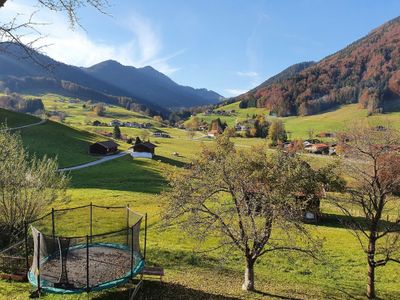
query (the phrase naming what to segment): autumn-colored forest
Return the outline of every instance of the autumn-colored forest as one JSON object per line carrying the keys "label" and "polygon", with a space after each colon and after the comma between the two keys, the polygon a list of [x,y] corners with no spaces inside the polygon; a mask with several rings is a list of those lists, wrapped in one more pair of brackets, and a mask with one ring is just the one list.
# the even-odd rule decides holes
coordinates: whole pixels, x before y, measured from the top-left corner
{"label": "autumn-colored forest", "polygon": [[291,77],[269,85],[262,85],[237,98],[242,101],[241,106],[249,106],[266,107],[279,116],[300,115],[308,115],[315,114],[342,104],[351,103],[357,103],[364,108],[368,108],[370,113],[378,113],[387,110],[386,104],[393,99],[400,97],[400,17],[388,22],[374,30],[367,35],[334,54],[327,57]]}

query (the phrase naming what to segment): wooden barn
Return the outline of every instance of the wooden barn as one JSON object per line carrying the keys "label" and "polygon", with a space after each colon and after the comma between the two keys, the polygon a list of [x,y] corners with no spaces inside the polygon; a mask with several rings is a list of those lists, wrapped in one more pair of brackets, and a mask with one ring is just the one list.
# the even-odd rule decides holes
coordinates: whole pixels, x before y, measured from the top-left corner
{"label": "wooden barn", "polygon": [[89,153],[91,154],[104,155],[115,154],[118,150],[118,144],[111,140],[107,140],[109,141],[104,141],[93,143],[93,144],[89,146]]}
{"label": "wooden barn", "polygon": [[157,146],[148,141],[147,142],[143,142],[138,138],[136,138],[136,141],[133,147],[132,157],[137,158],[135,157],[149,158],[153,158],[153,157],[155,153],[155,149]]}

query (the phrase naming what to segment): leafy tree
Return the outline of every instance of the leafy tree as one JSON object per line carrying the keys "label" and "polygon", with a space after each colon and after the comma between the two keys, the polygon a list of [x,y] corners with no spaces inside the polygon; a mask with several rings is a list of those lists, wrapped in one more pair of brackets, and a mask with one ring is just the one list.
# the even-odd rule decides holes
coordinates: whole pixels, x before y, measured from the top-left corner
{"label": "leafy tree", "polygon": [[[236,150],[226,134],[222,134],[217,140],[215,148],[203,149],[198,159],[192,162],[190,168],[169,175],[170,190],[164,192],[166,203],[164,218],[169,224],[177,222],[189,234],[198,238],[201,242],[208,238],[216,238],[219,247],[229,250],[236,249],[242,256],[245,262],[243,290],[254,290],[254,267],[257,260],[262,256],[272,251],[300,251],[315,256],[315,246],[320,246],[318,241],[312,239],[302,223],[304,209],[315,194],[320,193],[324,183],[321,176],[297,156],[288,155],[280,151],[269,155],[264,147],[247,150]],[[299,202],[299,193],[306,196]]]}
{"label": "leafy tree", "polygon": [[400,227],[399,198],[392,197],[394,193],[400,190],[400,135],[398,131],[386,128],[382,130],[366,125],[355,124],[350,130],[339,135],[342,150],[348,159],[343,159],[348,171],[346,173],[354,182],[347,190],[349,196],[342,199],[333,199],[333,201],[349,219],[344,223],[356,236],[365,254],[368,267],[367,295],[369,299],[376,299],[375,280],[375,274],[376,268],[385,266],[389,263],[400,263]]}
{"label": "leafy tree", "polygon": [[144,141],[149,139],[150,133],[148,130],[142,130],[140,136],[142,139]]}
{"label": "leafy tree", "polygon": [[195,116],[196,117],[191,118],[186,124],[186,126],[185,124],[186,129],[191,130],[191,131],[198,130],[198,129],[201,124],[201,122],[199,118]]}
{"label": "leafy tree", "polygon": [[121,139],[121,131],[119,126],[117,125],[115,125],[113,131],[113,138],[117,139]]}
{"label": "leafy tree", "polygon": [[268,135],[272,146],[276,146],[279,142],[283,142],[287,141],[287,135],[284,124],[281,120],[273,120],[270,126],[269,127]]}
{"label": "leafy tree", "polygon": [[65,174],[57,172],[58,166],[56,160],[45,157],[41,159],[29,155],[23,145],[19,134],[12,133],[5,128],[1,128],[0,133],[0,175],[0,246],[5,246],[14,241],[22,237],[24,226],[24,222],[28,222],[37,218],[49,204],[57,200],[62,201],[66,199],[66,190],[69,179]]}
{"label": "leafy tree", "polygon": [[268,134],[270,123],[266,121],[265,117],[261,115],[257,116],[254,126],[256,129],[256,133],[255,135],[256,137],[265,138],[269,135]]}
{"label": "leafy tree", "polygon": [[153,119],[154,121],[162,123],[163,122],[163,118],[161,116],[157,115],[153,117]]}
{"label": "leafy tree", "polygon": [[93,105],[93,110],[97,116],[104,116],[106,111],[106,109],[104,105],[105,104],[99,103],[94,106]]}
{"label": "leafy tree", "polygon": [[224,131],[227,126],[226,122],[222,123],[222,122],[220,118],[218,118],[214,120],[213,119],[210,125],[210,130],[216,130],[221,133]]}
{"label": "leafy tree", "polygon": [[248,104],[246,100],[242,100],[241,102],[240,100],[239,107],[241,109],[243,109],[248,107]]}

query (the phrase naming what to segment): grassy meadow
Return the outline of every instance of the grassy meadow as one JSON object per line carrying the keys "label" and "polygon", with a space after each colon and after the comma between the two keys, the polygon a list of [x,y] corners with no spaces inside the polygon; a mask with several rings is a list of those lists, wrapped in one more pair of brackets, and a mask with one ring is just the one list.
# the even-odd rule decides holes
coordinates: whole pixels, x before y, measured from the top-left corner
{"label": "grassy meadow", "polygon": [[[356,120],[362,120],[370,123],[371,124],[389,126],[400,129],[400,111],[368,116],[367,109],[360,109],[357,104],[349,104],[341,107],[335,110],[329,111],[314,115],[301,117],[296,116],[280,118],[285,124],[286,130],[289,132],[292,139],[297,138],[305,139],[309,137],[310,129],[316,134],[322,132],[335,132],[344,129]],[[219,118],[223,121],[227,122],[228,126],[234,126],[236,123],[252,117],[252,115],[264,115],[268,114],[268,110],[261,108],[254,108],[239,109],[239,102],[237,102],[221,107],[216,110],[226,110],[224,111],[234,110],[237,112],[231,116],[219,116],[215,114],[211,115],[198,114],[197,116],[209,123],[214,119]],[[268,116],[270,120],[274,119],[276,117]]]}
{"label": "grassy meadow", "polygon": [[[145,299],[364,299],[367,269],[365,256],[362,252],[355,237],[344,228],[339,221],[340,214],[326,202],[322,202],[323,219],[320,223],[307,225],[313,235],[322,238],[324,242],[320,260],[314,260],[301,254],[273,253],[266,255],[255,264],[257,293],[246,293],[241,291],[244,267],[244,260],[235,250],[226,253],[221,250],[211,252],[203,251],[216,243],[212,239],[201,244],[175,227],[165,228],[161,220],[164,202],[159,193],[166,188],[166,172],[173,171],[197,156],[202,146],[210,145],[213,141],[197,133],[194,139],[190,139],[185,131],[171,128],[159,128],[171,135],[171,138],[150,138],[157,146],[155,160],[135,159],[127,156],[92,167],[70,172],[71,180],[68,202],[51,204],[56,208],[80,206],[91,203],[102,205],[124,205],[129,204],[132,209],[141,213],[147,212],[149,217],[148,244],[148,264],[165,268],[166,276],[161,284],[157,280],[146,281],[144,285]],[[85,114],[75,119],[69,107],[71,116],[65,121],[74,127],[51,122],[21,131],[24,142],[30,150],[39,154],[59,155],[60,165],[65,166],[72,165],[95,158],[86,154],[87,144],[99,138],[95,132],[99,128],[85,125]],[[399,267],[390,265],[377,271],[377,291],[381,299],[400,299]],[[27,299],[31,286],[27,283],[17,283],[0,280],[0,299]],[[296,131],[300,136],[306,132],[310,126],[316,126],[322,122],[324,114],[305,118],[304,124],[300,124],[300,118],[286,118],[287,130]],[[108,291],[91,294],[92,299],[125,299],[127,293],[122,287]],[[337,117],[342,116],[347,109],[349,115],[336,122],[328,123],[327,128],[337,128],[346,118],[362,112],[350,106],[342,108]],[[237,147],[245,149],[266,141],[259,139],[236,138],[234,141]],[[87,295],[75,296],[44,295],[43,299],[84,299]],[[142,130],[129,128],[121,128],[123,134],[134,136],[142,134]],[[320,166],[331,160],[326,158],[309,157],[313,165]],[[66,224],[71,225],[79,221],[80,216],[72,216]],[[107,222],[108,215],[103,212],[99,217]],[[327,112],[326,119],[332,119],[333,112]],[[393,121],[400,122],[399,116],[393,115]],[[328,130],[322,127],[314,130]],[[175,156],[173,152],[178,152],[180,156]],[[115,114],[109,118],[117,118]]]}
{"label": "grassy meadow", "polygon": [[89,124],[96,120],[103,122],[108,124],[111,120],[117,119],[122,121],[126,121],[142,123],[148,122],[154,125],[160,125],[149,117],[133,111],[130,111],[118,106],[106,104],[104,105],[106,110],[104,116],[97,116],[90,108],[90,104],[85,104],[88,102],[82,100],[70,97],[57,95],[58,94],[45,94],[32,96],[27,95],[26,98],[34,97],[35,98],[40,97],[45,107],[46,111],[56,111],[65,113],[66,117],[63,123],[74,126],[81,126]]}

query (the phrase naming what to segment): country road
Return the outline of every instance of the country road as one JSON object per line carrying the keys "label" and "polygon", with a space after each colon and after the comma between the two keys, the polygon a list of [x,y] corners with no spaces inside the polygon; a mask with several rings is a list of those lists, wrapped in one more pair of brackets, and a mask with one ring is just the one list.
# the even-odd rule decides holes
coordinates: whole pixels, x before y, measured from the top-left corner
{"label": "country road", "polygon": [[61,172],[77,170],[93,166],[112,160],[122,157],[131,153],[131,151],[129,150],[127,150],[120,153],[113,155],[103,157],[100,159],[92,162],[86,163],[80,165],[69,167],[57,169]]}

